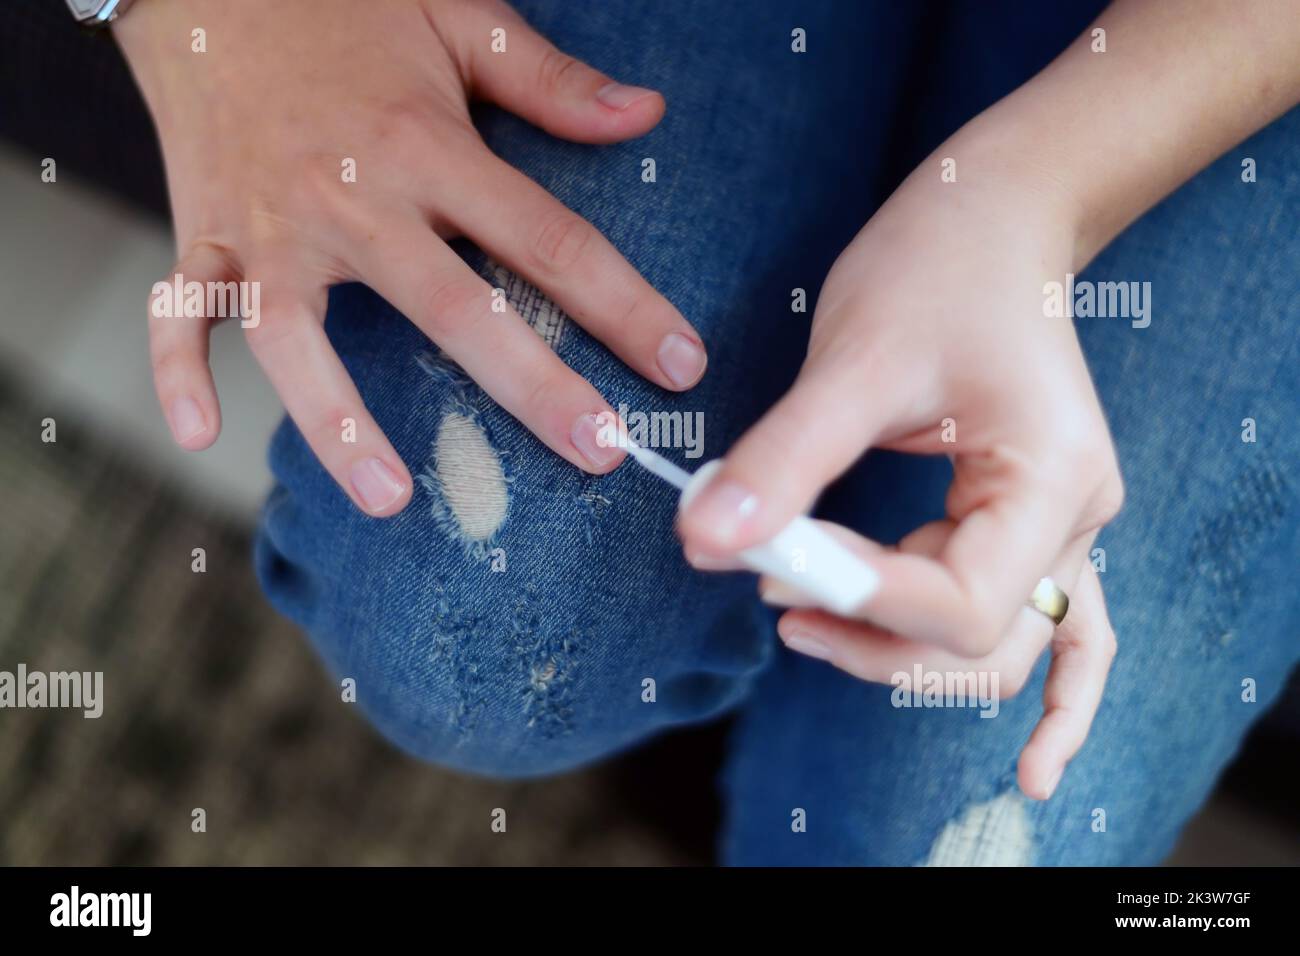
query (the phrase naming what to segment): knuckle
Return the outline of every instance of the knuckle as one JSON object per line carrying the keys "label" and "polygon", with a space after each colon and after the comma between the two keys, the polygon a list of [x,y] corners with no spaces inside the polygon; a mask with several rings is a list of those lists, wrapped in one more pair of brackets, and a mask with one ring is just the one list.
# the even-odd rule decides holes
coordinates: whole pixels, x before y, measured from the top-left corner
{"label": "knuckle", "polygon": [[[1087,467],[1089,473],[1095,477],[1086,480],[1085,489],[1075,529],[1081,531],[1099,529],[1114,519],[1122,509],[1125,499],[1125,486],[1112,454],[1104,450],[1096,453],[1092,460],[1079,468]],[[1099,469],[1097,461],[1105,462]],[[1075,486],[1077,490],[1080,484],[1077,480]]]}
{"label": "knuckle", "polygon": [[[409,102],[400,102],[377,108],[370,126],[370,145],[366,152],[374,157],[376,162],[388,168],[401,169],[419,168],[419,164],[427,163],[429,156],[439,152],[440,136],[434,132],[435,121],[429,110]],[[444,123],[449,136],[454,124]]]}
{"label": "knuckle", "polygon": [[532,250],[534,265],[549,273],[560,273],[572,268],[578,261],[593,238],[595,229],[582,218],[566,211],[546,219],[537,234]]}
{"label": "knuckle", "polygon": [[969,623],[963,635],[963,650],[968,656],[979,657],[992,653],[1002,641],[1006,622],[995,606],[992,599],[983,588],[973,583],[966,583],[963,589],[966,595],[964,619]]}
{"label": "knuckle", "polygon": [[524,407],[532,410],[542,418],[546,418],[546,411],[554,404],[565,388],[567,373],[562,372],[557,374],[539,374],[528,389]]}
{"label": "knuckle", "polygon": [[302,221],[310,222],[341,207],[352,194],[346,188],[341,177],[337,157],[321,154],[310,154],[302,157],[295,175],[284,178],[278,191],[261,193],[250,197],[245,218],[250,243],[259,246],[272,245],[292,240],[297,231],[296,224]]}
{"label": "knuckle", "polygon": [[449,332],[461,326],[470,315],[480,307],[483,291],[476,280],[460,276],[449,276],[443,272],[437,272],[427,278],[419,295],[419,301],[427,322],[434,329],[440,332]]}
{"label": "knuckle", "polygon": [[638,327],[639,323],[638,319],[645,307],[645,303],[642,297],[634,294],[625,305],[619,307],[616,313],[618,317],[616,326],[621,329]]}
{"label": "knuckle", "polygon": [[1100,473],[1102,465],[1114,457],[1109,449],[1105,431],[1094,423],[1076,414],[1066,414],[1053,418],[1050,432],[1053,450],[1039,448],[1033,463],[1035,470],[1033,480],[1056,493],[1076,489]]}
{"label": "knuckle", "polygon": [[279,345],[293,336],[296,330],[292,322],[284,321],[282,317],[264,314],[261,321],[243,329],[246,342],[251,352],[260,360],[264,360],[275,355]]}
{"label": "knuckle", "polygon": [[185,355],[174,347],[151,354],[151,364],[155,380],[160,383],[168,383],[175,382],[184,378],[189,374],[191,364]]}
{"label": "knuckle", "polygon": [[376,115],[373,127],[373,134],[376,145],[382,148],[403,145],[424,140],[429,136],[429,128],[427,119],[420,111],[406,104],[398,104],[380,110]]}
{"label": "knuckle", "polygon": [[544,94],[553,95],[561,92],[581,75],[581,61],[555,48],[551,48],[542,56],[538,69],[538,87]]}
{"label": "knuckle", "polygon": [[313,446],[319,449],[336,445],[342,446],[345,441],[344,434],[350,422],[359,429],[362,418],[353,410],[339,405],[327,405],[312,415],[311,420],[306,423],[308,433],[311,437]]}
{"label": "knuckle", "polygon": [[644,329],[655,333],[654,339],[656,346],[664,333],[677,330],[685,320],[673,304],[653,290],[632,292],[625,304],[620,302],[617,307],[611,308],[610,315],[616,316],[615,327],[622,330]]}
{"label": "knuckle", "polygon": [[1103,525],[1114,519],[1122,509],[1125,498],[1125,489],[1123,480],[1117,468],[1113,468],[1109,477],[1103,483],[1099,493],[1096,508],[1098,521],[1097,525]]}

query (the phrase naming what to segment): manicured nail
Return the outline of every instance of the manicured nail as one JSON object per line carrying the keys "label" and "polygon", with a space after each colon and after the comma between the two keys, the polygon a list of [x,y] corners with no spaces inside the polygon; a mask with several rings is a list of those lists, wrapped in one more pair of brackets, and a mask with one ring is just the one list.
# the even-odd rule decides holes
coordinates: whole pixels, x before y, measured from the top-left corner
{"label": "manicured nail", "polygon": [[1044,799],[1049,799],[1054,793],[1062,777],[1064,768],[1062,766],[1055,774],[1047,785]]}
{"label": "manicured nail", "polygon": [[604,469],[620,459],[623,454],[622,450],[605,438],[608,427],[601,422],[596,415],[588,414],[582,416],[575,422],[571,431],[571,443],[595,468]]}
{"label": "manicured nail", "polygon": [[685,509],[689,520],[698,526],[708,528],[714,541],[724,548],[730,545],[737,537],[744,523],[758,511],[759,499],[748,489],[733,480],[712,480]]}
{"label": "manicured nail", "polygon": [[831,651],[827,646],[806,632],[796,630],[782,636],[783,641],[787,647],[796,652],[809,657],[820,660],[831,660]]}
{"label": "manicured nail", "polygon": [[373,457],[356,462],[351,468],[350,479],[354,489],[368,511],[376,514],[386,509],[406,491],[405,486],[385,463],[379,459]]}
{"label": "manicured nail", "polygon": [[207,427],[202,411],[194,400],[188,397],[181,397],[174,402],[171,409],[170,424],[175,440],[179,443],[183,443],[205,431]]}
{"label": "manicured nail", "polygon": [[687,336],[677,333],[670,333],[663,338],[657,353],[657,360],[660,368],[672,383],[680,388],[687,388],[693,385],[702,377],[706,363],[706,355],[701,345]]}
{"label": "manicured nail", "polygon": [[636,102],[654,94],[654,90],[615,83],[610,83],[598,90],[596,97],[602,104],[614,110],[621,111],[627,108]]}

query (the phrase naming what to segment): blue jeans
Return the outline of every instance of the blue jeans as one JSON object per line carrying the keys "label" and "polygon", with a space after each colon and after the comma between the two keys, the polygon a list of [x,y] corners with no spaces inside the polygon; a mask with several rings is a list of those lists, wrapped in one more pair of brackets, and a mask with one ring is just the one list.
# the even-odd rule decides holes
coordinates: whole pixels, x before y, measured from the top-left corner
{"label": "blue jeans", "polygon": [[[1294,573],[1300,538],[1295,482],[1300,393],[1296,386],[1300,171],[1300,112],[1293,112],[1215,164],[1132,227],[1081,278],[1150,281],[1154,306],[1149,328],[1110,318],[1076,320],[1119,449],[1129,503],[1098,540],[1107,557],[1102,579],[1121,648],[1091,734],[1050,802],[1028,802],[1014,784],[1015,759],[1040,713],[1044,660],[1029,686],[989,720],[968,709],[895,709],[889,691],[778,648],[772,613],[757,602],[752,576],[699,574],[686,565],[672,531],[676,493],[631,464],[597,479],[564,463],[485,397],[416,328],[364,286],[334,289],[326,328],[373,414],[420,482],[410,508],[389,521],[366,518],[337,489],[288,420],[275,435],[270,456],[277,479],[257,542],[258,573],[273,603],[306,630],[335,677],[355,679],[358,703],[383,735],[418,757],[464,771],[506,777],[558,773],[636,745],[666,728],[736,714],[722,785],[727,813],[719,850],[725,863],[949,863],[1130,864],[1159,862],[1300,655]],[[524,283],[466,249],[466,255],[617,409],[704,412],[706,458],[719,457],[791,382],[807,340],[809,315],[790,311],[792,288],[814,294],[835,257],[912,165],[965,120],[1028,78],[1084,27],[1101,3],[765,3],[660,2],[651,17],[633,4],[576,5],[525,0],[520,11],[558,46],[621,79],[662,89],[670,106],[662,125],[640,141],[600,149],[560,142],[495,109],[476,117],[489,146],[595,224],[696,326],[710,351],[710,372],[693,392],[671,395],[640,379]],[[941,514],[947,461],[871,453],[824,497],[819,512],[886,542]],[[505,505],[505,518],[490,535],[467,504],[486,496]],[[472,467],[447,470],[448,458],[466,454],[467,429],[477,450]],[[1241,182],[1240,160],[1255,158],[1259,182]],[[807,53],[791,52],[792,28],[806,29]],[[656,159],[656,182],[641,182],[642,158]],[[1258,441],[1242,441],[1244,418],[1255,419]],[[1245,678],[1257,683],[1257,702],[1242,701]]]}

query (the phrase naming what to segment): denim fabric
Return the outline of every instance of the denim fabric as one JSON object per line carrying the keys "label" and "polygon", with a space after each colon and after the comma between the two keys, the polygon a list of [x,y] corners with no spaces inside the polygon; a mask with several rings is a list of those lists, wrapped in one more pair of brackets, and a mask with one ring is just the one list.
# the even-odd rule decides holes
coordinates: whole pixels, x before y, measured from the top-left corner
{"label": "denim fabric", "polygon": [[[1130,229],[1082,278],[1151,281],[1154,309],[1149,329],[1112,319],[1076,320],[1120,451],[1129,497],[1124,514],[1102,533],[1107,598],[1121,647],[1093,733],[1050,802],[1034,805],[1015,794],[1014,761],[1039,713],[1044,660],[1033,684],[990,721],[969,710],[894,710],[884,689],[778,649],[772,612],[757,604],[752,576],[697,574],[685,564],[672,530],[676,493],[631,464],[597,479],[562,462],[446,363],[419,331],[368,289],[353,284],[332,291],[327,330],[381,428],[415,475],[429,468],[440,423],[452,412],[472,419],[502,460],[509,511],[491,542],[467,541],[434,481],[418,486],[411,507],[392,520],[369,519],[352,508],[287,420],[274,437],[270,458],[277,479],[257,542],[258,573],[273,603],[307,631],[333,674],[357,680],[358,703],[382,733],[409,752],[451,768],[506,777],[554,773],[606,756],[674,725],[739,713],[723,783],[728,808],[720,854],[727,863],[1157,863],[1300,654],[1293,573],[1300,540],[1294,473],[1300,412],[1296,341],[1300,112],[1294,112],[1228,155]],[[670,108],[660,128],[632,144],[594,148],[560,142],[493,108],[476,114],[488,145],[594,223],[698,329],[710,351],[709,374],[691,393],[672,395],[642,381],[570,321],[556,350],[618,408],[705,413],[705,459],[719,456],[791,382],[804,348],[810,315],[790,312],[791,289],[817,290],[833,259],[916,159],[985,105],[1030,77],[1085,25],[1100,3],[1034,4],[686,3],[574,5],[532,0],[515,6],[564,49],[621,79],[663,90]],[[889,541],[941,512],[947,462],[872,453],[825,497],[822,513]],[[1256,158],[1260,182],[1240,183],[1240,157]],[[1241,703],[1244,677],[1259,681],[1259,703]],[[792,28],[807,30],[808,54],[790,52]],[[1241,442],[1241,419],[1258,421],[1259,442]],[[641,182],[642,158],[656,159],[657,182]],[[806,832],[791,831],[795,810],[806,811]],[[470,248],[466,258],[487,274],[492,266]],[[1098,807],[1106,812],[1106,832],[1093,832]]]}

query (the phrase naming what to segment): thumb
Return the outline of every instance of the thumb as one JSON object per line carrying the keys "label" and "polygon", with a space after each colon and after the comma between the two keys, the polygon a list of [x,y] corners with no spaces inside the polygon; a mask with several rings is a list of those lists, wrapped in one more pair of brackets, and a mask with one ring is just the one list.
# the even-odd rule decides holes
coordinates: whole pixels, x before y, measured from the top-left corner
{"label": "thumb", "polygon": [[[679,517],[678,528],[687,554],[726,555],[768,540],[796,516],[807,511],[823,488],[849,468],[863,454],[889,419],[886,405],[865,394],[862,372],[849,367],[820,367],[807,362],[791,390],[732,447],[717,474],[694,496]],[[892,389],[880,389],[880,398],[897,392]]]}
{"label": "thumb", "polygon": [[502,2],[474,6],[455,36],[471,92],[516,114],[557,137],[584,143],[613,143],[643,135],[657,124],[665,112],[664,98],[654,90],[617,83],[595,69],[557,49]]}

